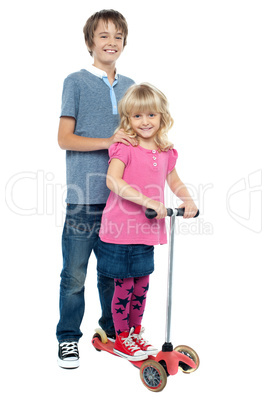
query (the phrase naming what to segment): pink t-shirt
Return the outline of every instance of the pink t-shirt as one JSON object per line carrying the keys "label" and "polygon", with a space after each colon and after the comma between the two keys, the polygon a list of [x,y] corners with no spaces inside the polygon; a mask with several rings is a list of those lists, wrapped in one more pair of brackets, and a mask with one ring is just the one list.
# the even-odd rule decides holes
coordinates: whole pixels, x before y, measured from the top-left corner
{"label": "pink t-shirt", "polygon": [[[108,199],[103,213],[100,232],[100,237],[103,242],[119,244],[144,244],[148,245],[165,244],[167,240],[165,224],[165,219],[158,220],[154,219],[150,220],[145,217],[145,208],[133,202],[126,200],[115,193],[111,192]],[[125,145],[121,143],[115,143],[109,149],[110,160],[114,158],[121,160],[125,165],[123,179],[131,186],[143,194],[150,198],[164,203],[164,189],[167,175],[174,169],[178,155],[177,151],[173,149],[166,152],[159,152],[156,150],[149,150],[139,146],[135,147]]]}

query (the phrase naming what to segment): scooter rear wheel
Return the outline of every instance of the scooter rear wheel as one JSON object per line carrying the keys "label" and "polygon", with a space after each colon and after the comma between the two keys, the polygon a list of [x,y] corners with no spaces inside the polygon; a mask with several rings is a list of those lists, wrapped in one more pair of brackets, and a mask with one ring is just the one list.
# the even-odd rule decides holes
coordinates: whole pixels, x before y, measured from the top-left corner
{"label": "scooter rear wheel", "polygon": [[179,367],[183,373],[189,374],[197,370],[198,366],[199,368],[200,360],[198,354],[190,347],[183,345],[181,345],[176,347],[175,346],[174,350],[187,356],[193,360],[196,365],[196,368],[193,368],[183,362],[179,362]]}
{"label": "scooter rear wheel", "polygon": [[140,376],[141,380],[145,386],[147,388],[151,391],[155,392],[159,392],[163,390],[167,383],[167,375],[164,368],[163,368],[161,364],[154,360],[147,360],[141,365],[140,370]]}
{"label": "scooter rear wheel", "polygon": [[[97,338],[103,343],[104,343],[104,344],[108,342],[107,336],[105,332],[105,331],[100,328],[98,328],[94,331],[96,331],[95,334],[94,334],[92,339]],[[101,352],[101,349],[99,349],[94,346],[96,350],[96,351]]]}
{"label": "scooter rear wheel", "polygon": [[96,334],[95,333],[94,337],[97,335],[100,335],[98,336],[102,343],[104,343],[104,344],[108,342],[108,339],[106,334],[104,330],[100,328],[98,328],[94,331],[96,331]]}

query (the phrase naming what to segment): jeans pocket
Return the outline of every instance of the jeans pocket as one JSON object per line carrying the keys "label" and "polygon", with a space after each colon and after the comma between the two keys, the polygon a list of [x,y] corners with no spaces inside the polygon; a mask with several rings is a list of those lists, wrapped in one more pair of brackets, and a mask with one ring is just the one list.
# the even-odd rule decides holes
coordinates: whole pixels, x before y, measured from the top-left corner
{"label": "jeans pocket", "polygon": [[86,238],[98,236],[99,229],[100,223],[100,215],[95,213],[89,206],[75,205],[71,205],[67,207],[67,212],[64,229],[64,236],[78,237],[82,238]]}
{"label": "jeans pocket", "polygon": [[72,217],[73,218],[66,218],[66,222],[65,223],[66,227],[74,230],[81,233],[89,233],[93,231],[94,231],[96,224],[95,218],[91,219],[92,220],[82,221],[78,220]]}

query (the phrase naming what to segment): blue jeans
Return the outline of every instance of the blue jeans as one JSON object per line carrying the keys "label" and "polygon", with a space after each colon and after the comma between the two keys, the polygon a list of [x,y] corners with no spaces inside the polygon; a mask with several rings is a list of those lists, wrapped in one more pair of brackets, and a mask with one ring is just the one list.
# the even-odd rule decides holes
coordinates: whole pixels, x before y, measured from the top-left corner
{"label": "blue jeans", "polygon": [[[60,318],[56,332],[57,338],[59,342],[66,341],[78,341],[82,335],[80,327],[84,314],[85,305],[84,296],[84,285],[86,277],[88,263],[92,250],[97,257],[98,246],[98,236],[102,214],[105,204],[89,205],[83,205],[69,204],[67,208],[66,218],[62,238],[63,268],[61,273],[60,294]],[[98,286],[102,315],[99,321],[99,325],[110,335],[115,333],[111,311],[111,303],[114,291],[114,279],[106,277],[102,275],[98,275]]]}

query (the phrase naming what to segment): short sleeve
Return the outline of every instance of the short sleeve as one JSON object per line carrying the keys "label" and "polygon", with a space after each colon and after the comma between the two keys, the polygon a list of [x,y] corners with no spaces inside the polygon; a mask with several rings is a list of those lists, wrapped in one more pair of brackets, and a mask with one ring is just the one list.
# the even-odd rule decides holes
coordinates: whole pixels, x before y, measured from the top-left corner
{"label": "short sleeve", "polygon": [[73,117],[77,120],[78,111],[79,109],[79,89],[76,82],[75,81],[72,77],[68,76],[64,81],[63,87],[62,98],[61,112],[60,117],[65,116]]}
{"label": "short sleeve", "polygon": [[124,144],[120,143],[113,143],[109,148],[109,164],[111,160],[115,158],[120,160],[126,165],[128,164],[129,160],[129,151],[130,145],[128,146]]}
{"label": "short sleeve", "polygon": [[172,149],[168,151],[169,155],[168,165],[168,169],[167,174],[168,174],[175,168],[176,162],[178,158],[178,154],[177,150],[173,149]]}

